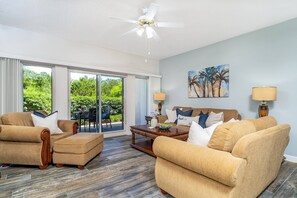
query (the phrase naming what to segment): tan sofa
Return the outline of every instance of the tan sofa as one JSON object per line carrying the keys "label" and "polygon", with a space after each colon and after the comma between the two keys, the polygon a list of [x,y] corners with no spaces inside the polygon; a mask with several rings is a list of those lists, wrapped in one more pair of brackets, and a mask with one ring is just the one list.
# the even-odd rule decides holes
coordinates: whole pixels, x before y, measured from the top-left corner
{"label": "tan sofa", "polygon": [[[239,121],[237,124],[229,123],[225,123],[216,128],[210,141],[208,147],[204,147],[166,137],[159,137],[154,141],[153,148],[156,157],[155,176],[157,185],[161,188],[163,192],[167,192],[176,197],[193,197],[197,198],[202,197],[230,197],[234,198],[257,197],[277,176],[283,157],[284,151],[289,141],[289,136],[290,126],[286,124],[277,125],[276,120],[270,116],[263,118]],[[215,143],[218,149],[213,149]],[[229,152],[224,150],[231,150]]]}
{"label": "tan sofa", "polygon": [[78,125],[77,121],[71,120],[59,120],[58,123],[59,128],[63,131],[63,134],[53,134],[52,136],[47,128],[38,127],[34,127],[34,125],[31,116],[31,112],[11,112],[0,116],[0,163],[5,164],[17,164],[32,165],[36,165],[40,167],[40,169],[45,169],[51,161],[52,157],[52,147],[54,142],[63,138],[68,137],[76,133]]}

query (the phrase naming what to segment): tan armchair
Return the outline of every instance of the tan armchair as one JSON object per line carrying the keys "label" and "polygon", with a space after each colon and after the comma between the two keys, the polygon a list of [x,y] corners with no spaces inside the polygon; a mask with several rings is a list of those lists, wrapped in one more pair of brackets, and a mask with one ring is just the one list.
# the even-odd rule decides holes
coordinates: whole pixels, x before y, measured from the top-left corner
{"label": "tan armchair", "polygon": [[[226,135],[227,139],[231,140],[228,145],[233,142],[235,144],[230,152],[218,149],[211,148],[209,143],[208,147],[204,147],[166,137],[159,137],[155,139],[153,146],[153,151],[157,157],[155,169],[155,173],[156,183],[164,193],[167,192],[176,197],[230,197],[234,198],[241,197],[243,198],[256,197],[276,178],[283,158],[284,151],[289,141],[289,136],[290,126],[286,124],[280,125],[276,125],[275,119],[271,117],[267,117],[263,119],[249,120],[251,125],[253,125],[254,131],[241,137],[237,142],[230,139],[229,138],[234,133],[235,136],[246,130],[245,128],[247,121],[239,121],[235,129],[242,132],[238,132],[227,128],[233,124],[223,124],[219,129],[217,128],[212,137],[213,138],[215,133],[220,134],[227,134],[227,131],[232,132],[232,134]],[[217,132],[217,129],[222,131],[223,133]],[[214,139],[209,141],[214,143]]]}
{"label": "tan armchair", "polygon": [[52,136],[47,128],[39,127],[34,127],[33,122],[31,116],[31,112],[14,112],[10,113],[7,113],[1,116],[0,117],[0,163],[5,164],[13,164],[36,165],[41,169],[46,169],[52,158],[52,146],[54,142],[60,139],[65,138],[74,134],[77,133],[78,124],[77,121],[71,120],[59,120],[58,123],[59,128],[63,131],[63,134],[53,134]]}

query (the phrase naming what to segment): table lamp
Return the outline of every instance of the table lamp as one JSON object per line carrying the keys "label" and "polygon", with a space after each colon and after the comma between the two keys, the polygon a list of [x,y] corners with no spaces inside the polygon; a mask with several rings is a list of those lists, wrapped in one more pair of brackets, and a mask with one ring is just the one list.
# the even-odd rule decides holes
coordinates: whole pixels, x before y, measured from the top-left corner
{"label": "table lamp", "polygon": [[158,92],[154,94],[154,100],[157,101],[158,101],[158,110],[160,116],[161,114],[162,106],[162,102],[165,101],[166,95],[167,94],[160,92]]}
{"label": "table lamp", "polygon": [[261,103],[259,106],[258,111],[259,117],[261,117],[268,116],[269,110],[267,103],[267,101],[275,101],[277,98],[277,88],[272,86],[263,86],[261,87],[253,87],[252,90],[252,99],[257,101],[261,101]]}

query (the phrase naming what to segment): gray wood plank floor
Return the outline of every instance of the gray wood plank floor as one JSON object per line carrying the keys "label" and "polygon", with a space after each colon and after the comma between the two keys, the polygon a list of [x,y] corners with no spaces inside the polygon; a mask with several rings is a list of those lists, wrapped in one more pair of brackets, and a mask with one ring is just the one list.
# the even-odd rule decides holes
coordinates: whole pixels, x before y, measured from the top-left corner
{"label": "gray wood plank floor", "polygon": [[[45,170],[41,171],[37,167],[13,165],[13,166],[0,168],[1,177],[0,178],[0,197],[55,197],[59,198],[76,197],[102,197],[145,197],[149,198],[166,197],[172,197],[169,195],[162,195],[156,185],[154,177],[154,170],[155,158],[145,154],[130,147],[130,140],[131,136],[120,136],[122,137],[106,138],[103,152],[89,163],[84,170],[80,170],[73,166],[67,166],[60,168],[50,166]],[[259,197],[263,198],[274,197],[297,197],[297,164],[286,162],[282,166],[278,177]]]}

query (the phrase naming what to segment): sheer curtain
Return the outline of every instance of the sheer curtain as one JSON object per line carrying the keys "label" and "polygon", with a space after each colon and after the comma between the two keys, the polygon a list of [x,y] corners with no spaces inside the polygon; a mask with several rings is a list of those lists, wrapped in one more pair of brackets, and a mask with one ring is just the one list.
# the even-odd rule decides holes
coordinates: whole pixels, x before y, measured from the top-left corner
{"label": "sheer curtain", "polygon": [[22,99],[23,84],[22,79],[23,75],[22,70],[22,66],[20,62],[20,60],[7,58],[1,58],[0,56],[0,115],[4,113],[9,112],[23,111],[23,97]]}
{"label": "sheer curtain", "polygon": [[147,79],[145,79],[135,78],[135,90],[136,96],[135,111],[136,109],[135,116],[135,124],[138,125],[146,124],[145,116],[148,115],[147,112],[147,88]]}

